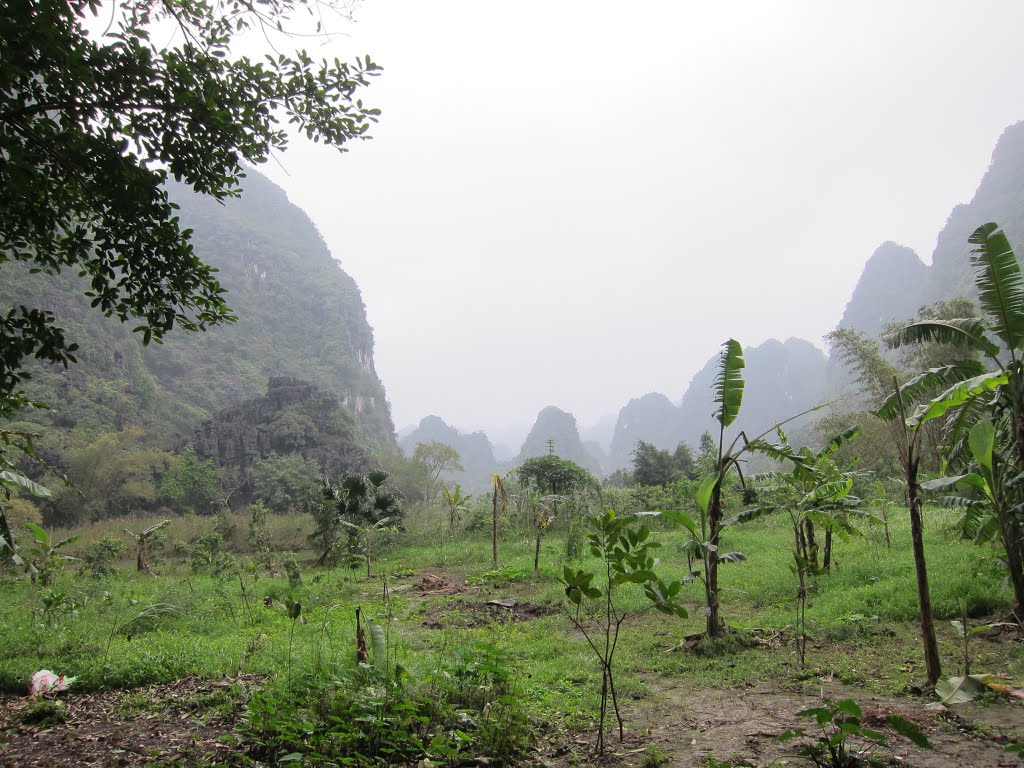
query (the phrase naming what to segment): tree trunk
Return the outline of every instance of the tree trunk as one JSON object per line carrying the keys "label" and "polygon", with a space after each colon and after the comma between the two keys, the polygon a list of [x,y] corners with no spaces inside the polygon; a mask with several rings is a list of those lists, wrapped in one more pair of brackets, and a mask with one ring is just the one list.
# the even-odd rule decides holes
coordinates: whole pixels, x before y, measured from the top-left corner
{"label": "tree trunk", "polygon": [[144,542],[140,540],[137,550],[137,572],[148,572],[149,568],[149,564]]}
{"label": "tree trunk", "polygon": [[498,539],[498,524],[499,520],[498,511],[498,488],[495,482],[493,497],[492,536],[492,548],[493,566],[496,570],[499,566]]}
{"label": "tree trunk", "polygon": [[721,504],[721,491],[722,477],[712,490],[712,496],[709,508],[710,544],[715,548],[707,553],[706,593],[707,603],[707,636],[714,638],[721,636],[723,630],[719,609],[718,578],[718,563],[717,548],[719,544],[722,513]]}
{"label": "tree trunk", "polygon": [[1000,530],[1007,554],[1007,565],[1009,572],[1010,582],[1014,592],[1015,606],[1014,612],[1019,617],[1024,617],[1024,563],[1021,556],[1021,529],[1012,512],[1004,509],[1002,502],[997,508],[997,513]]}
{"label": "tree trunk", "polygon": [[912,541],[918,590],[921,629],[928,684],[934,686],[941,676],[941,669],[934,624],[934,619],[930,597],[923,541],[923,523],[921,513],[921,501],[918,494],[919,489],[917,481],[918,462],[911,445],[905,466],[906,478],[906,489],[911,522]]}
{"label": "tree trunk", "polygon": [[832,543],[832,530],[829,526],[826,530],[824,550],[822,564],[822,568],[825,570],[829,570],[831,565]]}
{"label": "tree trunk", "polygon": [[813,522],[805,519],[804,524],[806,535],[806,541],[808,566],[816,572],[818,569],[818,548],[815,537],[815,532]]}
{"label": "tree trunk", "polygon": [[[1024,616],[1024,536],[1019,522],[1012,512],[1006,512],[1006,525],[1000,519],[1010,576],[1010,580],[1014,590],[1015,604],[1014,613],[1019,618]],[[1024,471],[1024,419],[1020,417],[1024,412],[1024,403],[1020,403],[1020,395],[1014,397],[1013,422],[1017,450],[1016,475]]]}
{"label": "tree trunk", "polygon": [[543,529],[538,526],[535,546],[534,565],[534,574],[538,573],[539,569],[539,556]]}

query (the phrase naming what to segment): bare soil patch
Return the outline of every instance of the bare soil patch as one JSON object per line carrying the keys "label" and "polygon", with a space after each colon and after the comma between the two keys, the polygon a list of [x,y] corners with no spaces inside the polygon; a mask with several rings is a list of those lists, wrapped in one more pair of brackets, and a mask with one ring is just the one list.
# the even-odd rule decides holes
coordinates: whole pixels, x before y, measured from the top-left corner
{"label": "bare soil patch", "polygon": [[460,578],[450,574],[442,575],[431,573],[427,573],[413,580],[413,587],[422,597],[435,596],[447,596],[462,593],[465,589],[465,582]]}
{"label": "bare soil patch", "polygon": [[508,600],[506,605],[494,604],[498,601],[482,602],[454,601],[441,605],[434,606],[425,616],[422,623],[426,627],[435,629],[447,627],[479,627],[497,623],[512,623],[532,620],[558,612],[559,608],[553,605]]}
{"label": "bare soil patch", "polygon": [[[796,717],[796,712],[820,705],[824,698],[834,700],[853,698],[865,712],[861,722],[886,734],[888,746],[872,749],[872,756],[884,763],[922,768],[991,768],[1021,765],[1017,757],[1004,753],[1005,745],[1024,737],[1024,708],[1020,703],[1003,702],[957,707],[943,713],[924,709],[930,699],[885,697],[822,681],[817,690],[780,690],[761,683],[740,689],[690,689],[681,681],[660,678],[647,681],[653,693],[642,700],[623,702],[627,738],[620,743],[611,717],[609,751],[602,760],[596,760],[586,752],[594,742],[594,733],[579,734],[542,758],[542,764],[551,768],[579,765],[691,767],[705,765],[708,758],[738,766],[810,765],[795,756],[801,742],[781,742],[777,736],[787,730],[803,726],[809,735],[815,731],[813,719]],[[922,750],[886,727],[887,716],[898,714],[922,728],[935,749]]]}
{"label": "bare soil patch", "polygon": [[[234,748],[218,738],[233,729],[254,678],[245,676],[231,680],[213,681],[191,678],[131,691],[80,693],[72,689],[55,700],[0,696],[0,768],[87,766],[207,765],[226,764]],[[57,717],[39,722],[40,716],[52,708],[58,712]],[[57,708],[39,701],[57,701]]]}

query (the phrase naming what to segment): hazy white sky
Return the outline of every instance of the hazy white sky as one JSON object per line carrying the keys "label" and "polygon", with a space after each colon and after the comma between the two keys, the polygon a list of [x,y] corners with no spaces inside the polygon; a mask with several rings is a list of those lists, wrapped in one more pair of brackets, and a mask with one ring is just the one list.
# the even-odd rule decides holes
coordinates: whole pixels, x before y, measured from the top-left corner
{"label": "hazy white sky", "polygon": [[545,404],[559,405],[587,424],[652,390],[678,400],[693,375],[728,336],[752,346],[770,338],[805,337],[818,345],[840,317],[866,259],[882,241],[891,239],[914,248],[927,260],[951,207],[971,197],[1002,129],[1024,117],[1024,56],[1020,55],[1024,2],[996,2],[604,2],[448,0],[366,0],[355,23],[318,53],[346,58],[369,53],[385,73],[361,96],[384,111],[373,139],[345,154],[299,142],[266,170],[316,222],[336,257],[360,285],[376,338],[376,361],[399,428],[433,412],[466,431],[530,423]]}

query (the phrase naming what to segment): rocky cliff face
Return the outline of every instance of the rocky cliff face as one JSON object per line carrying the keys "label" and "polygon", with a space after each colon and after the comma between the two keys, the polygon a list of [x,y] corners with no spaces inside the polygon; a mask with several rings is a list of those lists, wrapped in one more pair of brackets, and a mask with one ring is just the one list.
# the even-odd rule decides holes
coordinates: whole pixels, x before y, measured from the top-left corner
{"label": "rocky cliff face", "polygon": [[333,393],[323,391],[309,382],[289,377],[279,377],[270,380],[266,394],[219,412],[212,418],[201,423],[195,430],[194,443],[197,454],[202,458],[212,460],[220,467],[236,470],[240,479],[257,458],[265,458],[273,452],[280,454],[298,453],[304,458],[318,461],[322,471],[332,477],[337,477],[341,471],[362,472],[370,470],[370,463],[358,439],[356,425],[350,412]]}
{"label": "rocky cliff face", "polygon": [[[775,423],[821,403],[826,379],[827,359],[823,352],[806,340],[791,338],[784,342],[772,339],[759,346],[744,348],[745,367],[743,374],[746,383],[741,411],[735,427],[742,429],[751,437],[770,427]],[[716,355],[694,377],[681,401],[682,438],[695,447],[702,432],[715,429],[716,423],[712,417],[715,407],[712,388],[719,360]]]}
{"label": "rocky cliff face", "polygon": [[878,336],[886,324],[895,318],[906,319],[913,317],[922,304],[926,303],[929,290],[930,271],[913,250],[892,242],[886,242],[880,246],[868,260],[838,326],[842,328],[854,328],[872,337]]}

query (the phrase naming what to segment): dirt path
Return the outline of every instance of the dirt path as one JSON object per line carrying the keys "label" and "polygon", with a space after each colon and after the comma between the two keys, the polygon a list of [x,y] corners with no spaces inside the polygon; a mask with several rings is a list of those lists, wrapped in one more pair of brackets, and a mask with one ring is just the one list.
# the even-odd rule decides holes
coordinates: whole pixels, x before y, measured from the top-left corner
{"label": "dirt path", "polygon": [[[1024,707],[1020,703],[998,702],[955,708],[944,713],[924,710],[928,702],[919,698],[889,698],[826,683],[817,691],[785,691],[760,684],[741,689],[716,689],[694,690],[674,680],[656,679],[646,681],[652,693],[642,700],[631,702],[626,706],[627,740],[621,744],[615,735],[609,742],[612,753],[604,764],[626,766],[704,766],[709,758],[737,766],[810,765],[796,758],[794,742],[782,743],[776,737],[785,730],[803,726],[810,731],[814,720],[794,716],[801,710],[821,705],[823,695],[834,700],[852,698],[863,708],[863,723],[886,733],[889,746],[873,749],[873,756],[893,764],[929,768],[990,768],[1021,765],[1017,757],[1004,753],[1004,746],[1011,740],[1024,739]],[[935,750],[922,750],[884,726],[888,715],[899,715],[919,725],[931,742]],[[589,764],[577,754],[545,762],[549,765]]]}

